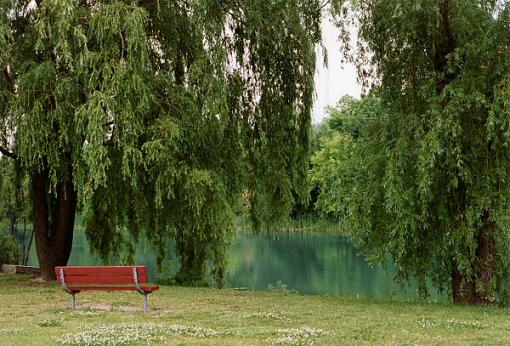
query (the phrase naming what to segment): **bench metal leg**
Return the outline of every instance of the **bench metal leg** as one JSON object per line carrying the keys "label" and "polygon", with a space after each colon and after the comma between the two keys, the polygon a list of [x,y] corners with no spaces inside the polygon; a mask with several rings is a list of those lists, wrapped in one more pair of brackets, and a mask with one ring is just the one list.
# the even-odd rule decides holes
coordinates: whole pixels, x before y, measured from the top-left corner
{"label": "bench metal leg", "polygon": [[143,293],[144,299],[144,312],[145,314],[148,310],[148,295],[146,292],[144,295]]}
{"label": "bench metal leg", "polygon": [[76,302],[75,293],[72,293],[71,296],[71,308],[73,312],[75,311],[76,307]]}

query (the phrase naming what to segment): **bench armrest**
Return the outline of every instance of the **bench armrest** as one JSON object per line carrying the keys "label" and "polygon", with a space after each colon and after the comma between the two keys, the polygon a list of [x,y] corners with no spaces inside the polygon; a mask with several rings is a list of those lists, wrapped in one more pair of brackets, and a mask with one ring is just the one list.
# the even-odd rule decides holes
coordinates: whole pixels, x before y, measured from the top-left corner
{"label": "bench armrest", "polygon": [[132,268],[134,281],[136,289],[139,293],[146,295],[147,294],[141,287],[139,283],[138,276],[137,268],[135,267]]}

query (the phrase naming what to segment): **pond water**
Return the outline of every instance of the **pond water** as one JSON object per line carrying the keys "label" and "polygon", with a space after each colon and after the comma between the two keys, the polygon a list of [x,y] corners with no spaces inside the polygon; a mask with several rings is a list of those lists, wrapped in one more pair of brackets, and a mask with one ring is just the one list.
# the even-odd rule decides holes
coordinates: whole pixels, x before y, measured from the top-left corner
{"label": "pond water", "polygon": [[[339,233],[325,232],[286,232],[257,234],[247,231],[239,231],[236,239],[230,249],[230,261],[227,271],[227,281],[231,287],[240,287],[257,290],[266,290],[271,286],[307,294],[353,296],[404,300],[417,298],[417,291],[414,285],[404,289],[392,280],[396,269],[391,266],[385,269],[379,266],[369,265],[345,235]],[[91,253],[84,233],[79,226],[75,233],[69,265],[95,265],[99,263],[99,259]],[[137,247],[135,256],[137,264],[147,264],[151,279],[157,279],[159,273],[156,267],[156,256],[149,243],[142,240]],[[31,251],[30,264],[37,265],[36,251]],[[436,292],[432,292],[431,299],[444,300]]]}

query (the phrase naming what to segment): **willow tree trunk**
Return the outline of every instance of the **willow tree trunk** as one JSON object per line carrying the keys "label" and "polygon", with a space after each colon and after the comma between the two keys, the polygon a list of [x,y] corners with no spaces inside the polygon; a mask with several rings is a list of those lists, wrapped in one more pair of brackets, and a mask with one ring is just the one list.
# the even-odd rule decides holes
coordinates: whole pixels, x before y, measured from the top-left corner
{"label": "willow tree trunk", "polygon": [[181,285],[202,286],[206,283],[204,279],[207,265],[207,260],[205,253],[196,240],[188,241],[180,240],[182,241],[177,242],[176,247],[177,253],[180,258],[181,266],[175,277],[177,284]]}
{"label": "willow tree trunk", "polygon": [[490,294],[496,270],[495,238],[493,232],[495,224],[490,218],[490,214],[487,210],[482,217],[483,223],[479,231],[477,239],[476,259],[474,265],[475,276],[471,278],[461,275],[456,264],[452,266],[452,284],[453,302],[460,304],[488,304],[492,302],[494,298]]}
{"label": "willow tree trunk", "polygon": [[72,171],[70,167],[63,180],[57,183],[56,188],[56,196],[49,195],[49,172],[46,167],[32,175],[32,184],[34,215],[35,241],[38,259],[41,272],[41,276],[47,280],[54,280],[56,279],[54,270],[55,266],[67,264],[71,252],[76,208],[77,194],[72,181]]}

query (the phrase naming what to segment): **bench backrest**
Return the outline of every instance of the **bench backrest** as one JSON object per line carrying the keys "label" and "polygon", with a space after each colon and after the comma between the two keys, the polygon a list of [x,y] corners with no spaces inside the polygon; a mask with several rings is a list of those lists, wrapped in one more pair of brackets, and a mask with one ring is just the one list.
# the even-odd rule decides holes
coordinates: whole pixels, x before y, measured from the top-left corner
{"label": "bench backrest", "polygon": [[55,268],[55,272],[59,283],[62,284],[62,275],[61,270],[63,270],[65,284],[68,286],[88,284],[117,285],[126,285],[128,284],[135,285],[135,275],[134,270],[136,270],[137,278],[139,284],[144,284],[148,283],[148,278],[146,266],[64,266],[66,267],[60,266]]}

